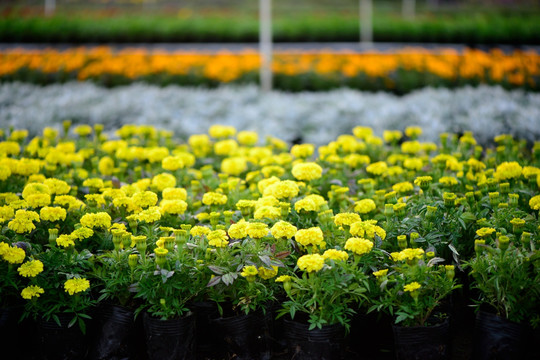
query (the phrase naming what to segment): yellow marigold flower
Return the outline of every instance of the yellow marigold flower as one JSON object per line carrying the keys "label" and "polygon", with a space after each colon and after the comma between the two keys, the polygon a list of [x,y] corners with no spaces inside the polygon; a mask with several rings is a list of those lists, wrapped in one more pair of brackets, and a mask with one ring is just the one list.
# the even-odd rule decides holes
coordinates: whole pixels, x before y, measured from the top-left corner
{"label": "yellow marigold flower", "polygon": [[25,199],[28,205],[33,208],[37,208],[49,205],[51,202],[51,198],[49,194],[30,194],[32,195],[28,195],[26,199]]}
{"label": "yellow marigold flower", "polygon": [[105,205],[106,201],[103,195],[101,194],[86,194],[85,197],[88,206],[95,207],[100,207]]}
{"label": "yellow marigold flower", "polygon": [[540,173],[540,169],[536,167],[532,166],[524,166],[522,171],[522,175],[527,179],[535,177],[539,175]]}
{"label": "yellow marigold flower", "polygon": [[274,176],[271,177],[266,179],[264,179],[260,180],[257,184],[257,187],[260,193],[263,194],[267,187],[268,187],[273,184],[277,183],[281,181],[280,179]]}
{"label": "yellow marigold flower", "polygon": [[374,273],[372,274],[378,278],[384,276],[386,276],[388,272],[388,269],[383,269],[373,272]]}
{"label": "yellow marigold flower", "polygon": [[336,226],[341,226],[345,225],[349,226],[354,223],[360,221],[361,221],[361,219],[359,215],[355,213],[339,213],[334,216],[334,222]]}
{"label": "yellow marigold flower", "polygon": [[354,136],[361,139],[365,139],[373,135],[373,129],[369,127],[360,126],[357,126],[352,129]]}
{"label": "yellow marigold flower", "polygon": [[274,165],[267,165],[262,168],[261,171],[265,178],[268,178],[273,176],[277,177],[281,177],[285,172],[285,170],[282,166]]}
{"label": "yellow marigold flower", "polygon": [[271,278],[275,277],[278,273],[278,267],[276,266],[272,266],[272,269],[268,269],[264,267],[259,267],[258,269],[258,273],[259,277],[265,280],[271,279]]}
{"label": "yellow marigold flower", "polygon": [[247,146],[251,146],[255,145],[258,141],[258,135],[256,132],[252,131],[240,131],[237,136],[238,142],[242,145]]}
{"label": "yellow marigold flower", "polygon": [[405,133],[407,137],[411,138],[415,138],[421,135],[422,133],[422,128],[418,126],[410,126],[405,129]]}
{"label": "yellow marigold flower", "polygon": [[74,240],[74,239],[71,235],[63,234],[59,236],[58,237],[56,240],[57,245],[62,247],[67,248],[75,245]]}
{"label": "yellow marigold flower", "polygon": [[486,237],[492,234],[496,231],[494,228],[485,227],[478,229],[476,232],[477,236],[482,237]]}
{"label": "yellow marigold flower", "polygon": [[406,154],[415,154],[421,151],[421,145],[418,141],[414,140],[416,141],[406,141],[401,144],[401,151]]}
{"label": "yellow marigold flower", "polygon": [[234,224],[231,225],[228,230],[228,234],[230,238],[237,239],[242,239],[246,237],[247,235],[247,225],[248,223],[243,219],[238,222]]}
{"label": "yellow marigold flower", "polygon": [[167,200],[165,199],[160,202],[161,213],[172,214],[183,214],[187,209],[188,205],[185,201],[181,200]]}
{"label": "yellow marigold flower", "polygon": [[221,171],[226,174],[235,176],[239,176],[243,172],[247,170],[247,160],[243,157],[238,156],[234,157],[229,157],[222,160],[221,167]]}
{"label": "yellow marigold flower", "polygon": [[359,213],[362,214],[366,214],[376,209],[376,205],[374,201],[371,199],[363,199],[355,203],[355,206],[354,210]]}
{"label": "yellow marigold flower", "polygon": [[40,297],[40,295],[44,293],[44,289],[36,285],[30,285],[22,290],[21,293],[22,298],[27,300],[31,300],[31,299]]}
{"label": "yellow marigold flower", "polygon": [[202,201],[204,205],[222,205],[226,204],[228,199],[227,196],[221,193],[213,192],[208,192],[203,195]]}
{"label": "yellow marigold flower", "polygon": [[309,272],[309,273],[313,272],[317,272],[321,270],[324,266],[324,257],[319,254],[313,254],[309,255],[305,255],[300,257],[297,262],[297,265],[300,270]]}
{"label": "yellow marigold flower", "polygon": [[115,165],[114,161],[110,156],[105,156],[100,159],[100,160],[98,164],[98,170],[102,176],[109,176],[113,174],[114,173]]}
{"label": "yellow marigold flower", "polygon": [[167,173],[163,173],[157,175],[152,178],[152,186],[159,191],[161,191],[165,189],[166,188],[173,188],[175,187],[177,182],[175,176],[172,175]]}
{"label": "yellow marigold flower", "polygon": [[177,156],[166,156],[162,161],[162,168],[166,170],[173,171],[175,171],[179,169],[184,168],[184,162],[181,157]]}
{"label": "yellow marigold flower", "polygon": [[103,180],[100,178],[90,178],[85,180],[84,181],[82,185],[90,188],[99,189],[103,188],[104,186]]}
{"label": "yellow marigold flower", "polygon": [[253,265],[247,265],[249,266],[244,266],[241,273],[241,276],[245,277],[249,277],[256,276],[258,273],[257,267],[256,267]]}
{"label": "yellow marigold flower", "polygon": [[161,215],[160,208],[155,206],[153,206],[140,212],[136,215],[136,219],[141,222],[143,221],[150,224],[155,222],[161,219]]}
{"label": "yellow marigold flower", "polygon": [[399,141],[402,137],[403,135],[401,131],[397,130],[384,130],[383,133],[383,138],[385,142],[390,143],[397,141]]}
{"label": "yellow marigold flower", "polygon": [[4,206],[0,206],[0,224],[12,218],[13,218],[15,213],[13,208],[9,206],[5,205]]}
{"label": "yellow marigold flower", "polygon": [[20,275],[24,277],[34,277],[36,276],[43,271],[43,263],[39,260],[32,260],[24,263],[17,269]]}
{"label": "yellow marigold flower", "polygon": [[90,287],[90,283],[87,279],[83,278],[74,278],[68,280],[64,283],[64,287],[65,291],[69,293],[70,295],[74,295],[74,294],[86,291]]}
{"label": "yellow marigold flower", "polygon": [[219,125],[212,125],[209,129],[209,135],[215,138],[224,138],[231,137],[235,135],[237,131],[233,126]]}
{"label": "yellow marigold flower", "polygon": [[401,182],[393,185],[392,187],[393,191],[395,191],[399,193],[406,193],[412,191],[414,188],[413,184],[407,181],[405,182]]}
{"label": "yellow marigold flower", "polygon": [[373,239],[377,234],[383,241],[386,237],[386,231],[379,226],[376,225],[377,221],[375,220],[368,220],[366,221],[361,221],[353,223],[350,228],[350,233],[354,236],[361,237],[365,237],[371,239]]}
{"label": "yellow marigold flower", "polygon": [[424,161],[422,159],[418,158],[406,158],[403,163],[403,167],[404,167],[409,170],[414,170],[418,171],[422,169],[424,165]]}
{"label": "yellow marigold flower", "polygon": [[294,207],[297,212],[303,211],[307,212],[312,211],[318,211],[319,207],[313,198],[307,197],[304,198],[299,200],[295,203]]}
{"label": "yellow marigold flower", "polygon": [[421,288],[421,285],[417,282],[413,282],[404,286],[404,291],[407,292],[412,292],[417,290]]}
{"label": "yellow marigold flower", "polygon": [[267,236],[269,231],[268,229],[268,225],[264,223],[256,222],[249,222],[247,225],[246,229],[247,233],[251,238],[258,239]]}
{"label": "yellow marigold flower", "polygon": [[80,222],[83,226],[91,229],[98,228],[104,228],[108,229],[111,225],[111,218],[109,214],[105,212],[100,212],[96,213],[90,213],[86,214],[81,217]]}
{"label": "yellow marigold flower", "polygon": [[151,191],[141,191],[136,193],[132,195],[133,203],[137,206],[141,206],[139,207],[145,208],[156,205],[157,204],[158,198],[157,194]]}
{"label": "yellow marigold flower", "polygon": [[299,163],[293,166],[292,170],[292,174],[297,180],[304,181],[309,181],[313,180],[318,179],[322,176],[322,172],[323,170],[321,166],[315,163],[311,162],[304,163]]}
{"label": "yellow marigold flower", "polygon": [[537,195],[533,197],[529,200],[529,206],[534,210],[540,210],[540,195]]}
{"label": "yellow marigold flower", "polygon": [[346,242],[344,248],[356,254],[357,255],[362,255],[370,252],[373,247],[373,242],[363,238],[349,238]]}
{"label": "yellow marigold flower", "polygon": [[403,250],[402,250],[399,254],[398,260],[402,261],[406,260],[411,261],[417,259],[422,259],[424,255],[424,250],[420,248],[407,248]]}
{"label": "yellow marigold flower", "polygon": [[211,231],[208,227],[202,226],[193,226],[190,230],[190,235],[193,236],[201,236],[206,235]]}
{"label": "yellow marigold flower", "polygon": [[291,282],[292,279],[291,276],[287,275],[282,275],[278,277],[277,277],[275,281],[276,282],[280,282],[284,283]]}
{"label": "yellow marigold flower", "polygon": [[304,246],[318,246],[322,244],[324,240],[323,231],[318,227],[313,227],[306,229],[301,229],[296,232],[295,237],[296,241],[300,244]]}
{"label": "yellow marigold flower", "polygon": [[349,257],[348,253],[344,251],[340,250],[332,249],[328,249],[323,253],[323,257],[326,259],[330,259],[336,261],[346,261]]}
{"label": "yellow marigold flower", "polygon": [[22,234],[27,232],[29,233],[33,230],[35,229],[35,225],[30,221],[29,221],[22,219],[12,219],[8,224],[8,228],[13,231],[19,234]]}
{"label": "yellow marigold flower", "polygon": [[79,125],[74,128],[74,133],[82,137],[90,136],[89,135],[93,133],[91,132],[93,131],[91,126],[87,125]]}
{"label": "yellow marigold flower", "polygon": [[[94,232],[92,229],[84,227],[80,227],[76,229],[70,234],[71,239],[83,240],[93,236]],[[116,225],[121,225],[119,224],[113,224],[113,226]]]}
{"label": "yellow marigold flower", "polygon": [[12,173],[9,167],[5,165],[0,164],[0,181],[3,181],[7,179],[11,176]]}
{"label": "yellow marigold flower", "polygon": [[235,154],[238,148],[238,144],[235,140],[231,139],[227,139],[229,140],[223,140],[219,141],[214,144],[214,151],[216,155],[227,156],[229,156]]}
{"label": "yellow marigold flower", "polygon": [[353,153],[347,155],[343,158],[343,162],[349,166],[350,167],[354,169],[358,168],[364,165],[370,164],[371,160],[369,156]]}
{"label": "yellow marigold flower", "polygon": [[4,242],[0,242],[0,256],[3,256],[5,252],[9,249],[10,245]]}
{"label": "yellow marigold flower", "polygon": [[515,162],[504,162],[497,167],[495,173],[493,174],[494,178],[500,181],[512,179],[516,179],[520,177],[522,172],[522,168],[519,163]]}
{"label": "yellow marigold flower", "polygon": [[433,180],[434,179],[430,176],[419,176],[414,180],[414,184],[417,186],[422,187],[428,186]]}
{"label": "yellow marigold flower", "polygon": [[278,222],[274,224],[270,230],[273,237],[277,239],[283,239],[281,238],[291,239],[297,232],[297,227],[287,222],[283,221],[278,221]]}
{"label": "yellow marigold flower", "polygon": [[163,199],[168,200],[181,200],[186,201],[187,199],[187,193],[186,189],[182,188],[176,188],[170,187],[172,188],[167,188],[163,189],[162,193]]}
{"label": "yellow marigold flower", "polygon": [[439,183],[449,186],[457,185],[458,184],[458,180],[456,178],[449,176],[444,176],[439,179]]}
{"label": "yellow marigold flower", "polygon": [[163,159],[169,156],[169,150],[165,147],[154,147],[152,148],[147,148],[145,152],[145,156],[151,164],[152,163],[161,163]]}
{"label": "yellow marigold flower", "polygon": [[284,181],[279,181],[269,185],[264,188],[263,195],[266,196],[273,196],[278,199],[290,199],[298,195],[299,191],[299,186],[295,181],[287,180]]}
{"label": "yellow marigold flower", "polygon": [[2,251],[2,256],[4,260],[11,264],[19,264],[23,262],[26,256],[26,254],[24,250],[20,248],[11,246],[5,247],[4,245],[4,249]]}
{"label": "yellow marigold flower", "polygon": [[278,219],[281,215],[281,209],[273,206],[262,206],[258,208],[257,208],[254,214],[254,219]]}
{"label": "yellow marigold flower", "polygon": [[20,153],[21,149],[19,144],[15,141],[2,141],[4,142],[0,142],[0,153],[4,153],[7,155],[17,155]]}
{"label": "yellow marigold flower", "polygon": [[380,161],[371,164],[366,167],[366,171],[371,174],[379,176],[384,174],[387,170],[388,169],[388,165],[384,161]]}
{"label": "yellow marigold flower", "polygon": [[307,144],[297,144],[292,146],[290,153],[295,157],[304,159],[309,157],[313,155],[315,148],[314,144],[309,144],[305,143]]}
{"label": "yellow marigold flower", "polygon": [[210,232],[207,236],[208,242],[210,246],[219,247],[226,247],[228,244],[228,237],[226,232],[227,231],[219,229],[221,230],[215,230]]}

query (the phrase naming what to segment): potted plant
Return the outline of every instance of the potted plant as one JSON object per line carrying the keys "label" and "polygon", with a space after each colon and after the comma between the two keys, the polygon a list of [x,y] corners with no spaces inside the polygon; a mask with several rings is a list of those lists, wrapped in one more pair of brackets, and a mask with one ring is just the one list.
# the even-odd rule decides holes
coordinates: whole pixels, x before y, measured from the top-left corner
{"label": "potted plant", "polygon": [[91,293],[91,283],[87,278],[91,270],[93,254],[86,250],[78,252],[72,247],[65,249],[54,246],[49,249],[34,255],[34,259],[42,264],[43,271],[28,280],[27,286],[22,290],[21,295],[26,301],[22,318],[31,317],[37,321],[39,333],[41,349],[46,358],[80,358],[85,356],[88,350],[87,326],[96,302]]}
{"label": "potted plant", "polygon": [[392,263],[387,267],[374,272],[376,285],[372,287],[373,291],[370,297],[373,304],[368,311],[385,311],[394,317],[393,331],[397,358],[402,359],[418,359],[422,358],[439,359],[449,358],[449,331],[448,310],[443,308],[443,303],[449,294],[459,287],[454,279],[455,270],[453,265],[435,265],[444,260],[440,258],[425,259],[424,250],[407,248],[400,252],[392,253]]}
{"label": "potted plant", "polygon": [[540,313],[538,309],[538,302],[540,298],[540,255],[532,244],[531,233],[524,232],[520,237],[522,244],[517,243],[516,238],[500,234],[495,244],[487,245],[484,240],[476,240],[476,256],[466,264],[469,269],[473,288],[478,291],[478,297],[474,299],[477,312],[475,331],[475,338],[474,357],[482,359],[494,358],[509,359],[519,357],[525,353],[526,327],[538,328],[540,321]]}
{"label": "potted plant", "polygon": [[138,248],[141,253],[134,270],[137,278],[135,298],[140,299],[142,303],[136,311],[136,315],[144,311],[143,319],[146,336],[147,354],[150,359],[190,359],[195,356],[194,317],[189,307],[194,297],[207,285],[201,281],[200,270],[185,244],[179,243],[175,245],[175,237],[160,237],[152,254],[147,256],[138,242]]}
{"label": "potted plant", "polygon": [[[278,311],[278,317],[287,316],[284,326],[285,336],[289,343],[289,349],[294,352],[294,357],[301,359],[338,359],[342,356],[345,334],[348,330],[351,317],[365,300],[368,289],[367,277],[357,263],[358,259],[349,255],[346,251],[337,249],[328,249],[321,255],[317,253],[304,255],[298,258],[297,265],[289,274],[278,277],[276,281],[282,283],[288,299],[282,303],[282,309]],[[368,242],[373,246],[369,240],[362,239]]]}

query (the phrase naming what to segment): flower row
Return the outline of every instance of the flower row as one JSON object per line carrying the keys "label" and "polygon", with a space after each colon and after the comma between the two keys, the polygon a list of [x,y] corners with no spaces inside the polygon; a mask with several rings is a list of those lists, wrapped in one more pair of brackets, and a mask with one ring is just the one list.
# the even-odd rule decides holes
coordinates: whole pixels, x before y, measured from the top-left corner
{"label": "flower row", "polygon": [[67,120],[62,131],[46,127],[41,135],[27,140],[27,130],[2,130],[0,146],[0,251],[2,271],[0,278],[2,306],[24,305],[24,316],[53,318],[60,313],[71,313],[82,328],[95,302],[107,300],[167,320],[185,315],[194,302],[213,301],[224,312],[250,313],[267,308],[272,301],[279,304],[278,316],[306,315],[312,329],[334,323],[348,327],[353,314],[384,310],[395,317],[396,324],[429,325],[452,291],[459,288],[463,270],[470,272],[480,295],[473,301],[491,306],[496,313],[514,321],[528,321],[537,326],[540,278],[538,254],[540,194],[540,148],[503,134],[495,138],[497,148],[480,147],[472,134],[441,134],[440,144],[421,142],[422,129],[386,130],[380,138],[370,128],[358,126],[350,133],[316,149],[311,143],[289,146],[279,139],[268,137],[262,146],[257,133],[215,124],[207,134],[192,135],[186,143],[176,142],[172,133],[149,126],[125,125],[110,139],[100,126],[72,126]]}
{"label": "flower row", "polygon": [[[518,51],[508,54],[497,49],[489,52],[467,49],[461,53],[451,49],[434,52],[422,49],[409,49],[390,54],[384,53],[354,53],[350,52],[330,53],[277,53],[274,57],[272,68],[278,82],[288,87],[286,78],[308,81],[313,74],[323,82],[336,85],[367,86],[381,86],[388,89],[396,89],[403,82],[411,81],[411,76],[426,85],[444,84],[449,85],[488,83],[536,89],[540,72],[540,57],[533,51],[524,52]],[[107,47],[78,48],[61,51],[55,50],[30,50],[16,49],[3,51],[0,56],[0,78],[16,80],[30,78],[32,74],[54,75],[56,79],[101,80],[111,85],[140,80],[162,83],[178,82],[223,83],[255,80],[260,66],[260,57],[257,52],[246,51],[236,54],[222,52],[213,54],[154,51],[131,49],[115,51]]]}

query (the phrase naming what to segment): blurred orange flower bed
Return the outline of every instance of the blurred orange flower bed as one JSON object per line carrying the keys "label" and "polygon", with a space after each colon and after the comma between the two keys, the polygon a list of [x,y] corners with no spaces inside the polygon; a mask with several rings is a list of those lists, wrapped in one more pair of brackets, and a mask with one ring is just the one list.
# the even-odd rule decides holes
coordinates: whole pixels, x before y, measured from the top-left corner
{"label": "blurred orange flower bed", "polygon": [[[331,80],[335,83],[345,85],[352,80],[361,78],[367,81],[375,79],[382,80],[385,86],[391,88],[408,74],[420,76],[426,85],[468,83],[480,83],[501,84],[512,87],[524,87],[537,90],[540,73],[540,55],[533,51],[515,51],[509,54],[497,49],[487,52],[470,49],[460,52],[450,49],[440,51],[412,48],[393,53],[317,52],[291,52],[274,54],[273,71],[276,76],[293,77],[309,75]],[[121,77],[128,81],[143,80],[152,81],[152,77],[159,76],[183,77],[190,76],[199,79],[201,84],[208,80],[219,83],[227,83],[249,79],[256,80],[261,60],[257,52],[248,50],[237,53],[221,52],[213,54],[190,52],[173,52],[127,49],[116,51],[108,47],[98,47],[88,48],[80,47],[62,51],[49,49],[41,50],[16,49],[0,51],[0,80],[21,80],[20,76],[25,73],[52,74],[62,74],[62,79],[94,80],[106,77]]]}

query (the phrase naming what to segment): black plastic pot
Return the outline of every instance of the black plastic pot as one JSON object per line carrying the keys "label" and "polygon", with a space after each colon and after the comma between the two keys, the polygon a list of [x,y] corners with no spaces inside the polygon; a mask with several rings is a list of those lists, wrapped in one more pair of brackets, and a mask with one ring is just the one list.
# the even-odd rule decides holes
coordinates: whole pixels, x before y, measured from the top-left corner
{"label": "black plastic pot", "polygon": [[114,360],[143,359],[145,350],[140,344],[144,344],[144,338],[142,325],[141,321],[135,321],[134,312],[126,308],[114,305],[110,305],[102,308],[99,315],[99,325],[97,329],[97,333],[96,340],[91,352],[90,359],[101,360]]}
{"label": "black plastic pot", "polygon": [[212,322],[219,317],[219,313],[218,308],[215,302],[207,301],[194,303],[191,308],[193,309],[195,320],[196,353],[196,359],[208,359],[221,358],[224,354],[224,345],[219,340],[218,333],[216,327]]}
{"label": "black plastic pot", "polygon": [[345,339],[345,329],[340,325],[330,325],[324,326],[320,329],[309,330],[309,324],[303,322],[299,322],[285,319],[284,322],[284,334],[287,339],[290,357],[296,360],[337,360],[343,358]]}
{"label": "black plastic pot", "polygon": [[443,322],[433,326],[417,326],[411,327],[397,326],[393,325],[396,358],[400,360],[434,360],[449,359],[450,355],[450,328],[448,318]]}
{"label": "black plastic pot", "polygon": [[266,360],[271,358],[270,341],[264,319],[263,314],[249,314],[247,315],[239,315],[215,319],[213,322],[218,328],[220,336],[224,343],[227,351],[227,359],[244,360]]}
{"label": "black plastic pot", "polygon": [[146,342],[148,359],[153,360],[188,360],[195,359],[194,315],[190,314],[179,319],[166,320],[162,320],[152,317],[145,312],[143,320],[146,337]]}
{"label": "black plastic pot", "polygon": [[38,324],[38,332],[40,352],[44,359],[57,360],[77,360],[85,358],[88,353],[88,338],[80,329],[77,322],[72,327],[68,328],[68,324],[73,319],[73,314],[57,314],[60,321],[60,326],[52,319],[48,321],[42,319]]}
{"label": "black plastic pot", "polygon": [[509,359],[507,360],[523,358],[525,346],[526,329],[522,324],[515,323],[491,313],[483,311],[478,311],[475,324],[475,334],[473,358],[482,360],[495,359],[502,360]]}

